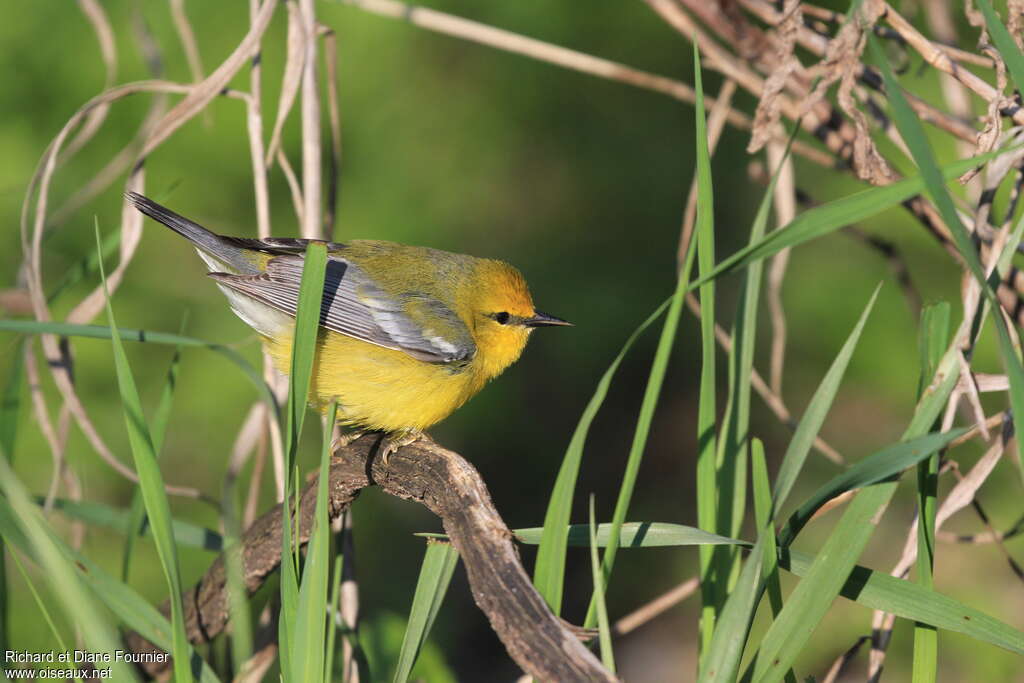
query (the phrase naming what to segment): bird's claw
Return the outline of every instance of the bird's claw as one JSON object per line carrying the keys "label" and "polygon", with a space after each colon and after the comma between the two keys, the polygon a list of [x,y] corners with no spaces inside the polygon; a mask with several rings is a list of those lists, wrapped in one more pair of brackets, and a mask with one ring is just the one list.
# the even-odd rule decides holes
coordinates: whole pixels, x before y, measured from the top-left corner
{"label": "bird's claw", "polygon": [[367,433],[366,430],[354,430],[347,432],[342,432],[332,441],[331,448],[332,453],[342,448],[346,447]]}
{"label": "bird's claw", "polygon": [[390,456],[402,447],[409,445],[421,439],[428,438],[422,431],[416,430],[407,430],[403,431],[389,433],[381,442],[380,451],[382,461],[385,466],[389,466]]}

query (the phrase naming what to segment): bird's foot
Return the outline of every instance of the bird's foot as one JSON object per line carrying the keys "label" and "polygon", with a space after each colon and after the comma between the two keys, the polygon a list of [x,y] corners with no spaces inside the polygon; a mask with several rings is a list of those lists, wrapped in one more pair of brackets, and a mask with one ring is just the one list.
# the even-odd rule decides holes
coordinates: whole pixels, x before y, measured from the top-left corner
{"label": "bird's foot", "polygon": [[430,437],[423,431],[416,429],[407,429],[388,433],[382,441],[380,448],[380,452],[382,460],[385,466],[388,466],[391,454],[403,447],[411,444],[421,439],[430,441]]}
{"label": "bird's foot", "polygon": [[367,433],[368,430],[356,429],[354,430],[339,433],[338,436],[333,439],[331,446],[331,453],[335,452],[340,449],[346,447]]}

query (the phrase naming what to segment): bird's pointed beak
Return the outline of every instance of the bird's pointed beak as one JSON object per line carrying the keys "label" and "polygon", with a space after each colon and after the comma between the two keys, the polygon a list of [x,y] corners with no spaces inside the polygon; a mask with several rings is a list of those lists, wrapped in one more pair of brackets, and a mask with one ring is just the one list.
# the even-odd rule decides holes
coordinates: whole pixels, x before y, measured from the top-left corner
{"label": "bird's pointed beak", "polygon": [[530,327],[555,326],[573,326],[573,324],[562,319],[535,310],[533,316],[523,320],[523,325]]}

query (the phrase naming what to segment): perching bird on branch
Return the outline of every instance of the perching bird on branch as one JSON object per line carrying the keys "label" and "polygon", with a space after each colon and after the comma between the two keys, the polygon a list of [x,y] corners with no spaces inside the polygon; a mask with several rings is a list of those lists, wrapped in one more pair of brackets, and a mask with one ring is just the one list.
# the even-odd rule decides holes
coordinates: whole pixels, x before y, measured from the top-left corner
{"label": "perching bird on branch", "polygon": [[[354,240],[343,244],[330,242],[311,394],[322,409],[337,399],[339,422],[360,431],[383,431],[389,434],[381,449],[384,456],[419,438],[425,429],[447,417],[520,356],[533,329],[544,326],[563,326],[571,323],[535,310],[527,285],[519,271],[505,262],[382,241]],[[289,372],[300,283],[308,240],[283,238],[255,239],[220,236],[135,192],[125,195],[139,210],[192,242],[236,314],[260,334],[278,370]]]}

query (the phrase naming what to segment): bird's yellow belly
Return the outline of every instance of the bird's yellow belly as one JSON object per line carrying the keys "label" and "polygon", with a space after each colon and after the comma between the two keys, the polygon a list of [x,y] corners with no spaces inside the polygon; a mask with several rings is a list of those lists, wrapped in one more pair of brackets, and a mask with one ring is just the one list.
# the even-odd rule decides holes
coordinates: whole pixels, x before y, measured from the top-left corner
{"label": "bird's yellow belly", "polygon": [[[402,352],[383,348],[333,332],[321,329],[313,371],[311,394],[323,410],[334,400],[338,401],[339,421],[349,425],[376,430],[392,431],[408,429],[422,430],[442,420],[480,390],[486,381],[472,363],[458,367],[429,363],[415,359]],[[266,345],[279,370],[286,373],[290,367],[291,341],[290,334],[287,339],[266,339]]]}

